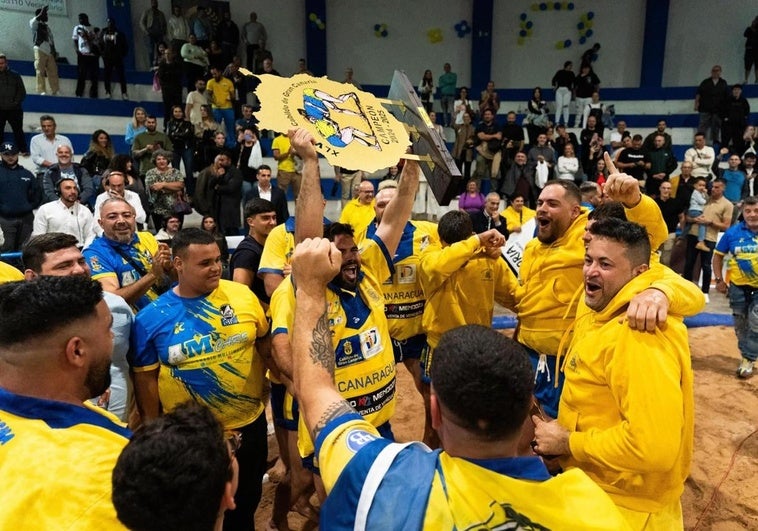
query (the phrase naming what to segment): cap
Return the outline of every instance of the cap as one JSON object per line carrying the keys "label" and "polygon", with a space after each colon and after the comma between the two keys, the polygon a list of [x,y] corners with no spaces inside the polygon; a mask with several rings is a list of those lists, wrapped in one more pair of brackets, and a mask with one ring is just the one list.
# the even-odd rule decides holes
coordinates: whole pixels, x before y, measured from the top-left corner
{"label": "cap", "polygon": [[5,155],[15,155],[19,153],[19,151],[16,146],[13,142],[5,142],[0,145],[0,154]]}

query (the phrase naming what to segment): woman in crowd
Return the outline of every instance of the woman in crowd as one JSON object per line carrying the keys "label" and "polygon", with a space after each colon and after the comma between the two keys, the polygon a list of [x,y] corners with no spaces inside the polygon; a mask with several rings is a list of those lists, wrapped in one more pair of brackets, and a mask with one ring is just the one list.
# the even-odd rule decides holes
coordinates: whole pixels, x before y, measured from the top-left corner
{"label": "woman in crowd", "polygon": [[538,135],[546,132],[547,128],[550,124],[548,113],[547,104],[542,97],[540,87],[534,87],[532,97],[527,104],[528,113],[525,120],[530,143],[534,144]]}
{"label": "woman in crowd", "polygon": [[143,182],[139,176],[134,165],[133,159],[129,155],[123,154],[115,154],[108,165],[109,170],[121,172],[126,178],[125,188],[138,194],[145,213],[150,213],[150,206],[147,191]]}
{"label": "woman in crowd", "polygon": [[468,181],[465,193],[460,195],[458,203],[459,209],[467,212],[470,214],[481,211],[486,201],[485,196],[480,192],[478,182],[473,179]]}
{"label": "woman in crowd", "polygon": [[204,230],[212,234],[218,245],[220,250],[223,269],[222,278],[228,278],[228,267],[230,255],[226,238],[219,230],[214,216],[207,215],[202,217],[201,228]]}
{"label": "woman in crowd", "polygon": [[472,119],[472,123],[474,115],[468,95],[468,89],[465,87],[461,87],[459,94],[459,98],[455,100],[453,108],[454,110],[454,125],[462,125],[464,122],[464,114],[467,112],[471,113]]}
{"label": "woman in crowd", "polygon": [[183,223],[184,214],[173,211],[179,194],[184,191],[184,175],[177,169],[170,166],[170,161],[173,153],[163,150],[157,150],[152,157],[155,167],[149,170],[145,177],[145,184],[149,191],[152,205],[152,217],[155,227],[160,227],[164,218],[176,214]]}
{"label": "woman in crowd", "polygon": [[194,129],[191,123],[185,119],[183,107],[176,105],[171,108],[171,118],[167,123],[166,133],[172,143],[173,149],[173,155],[172,166],[177,169],[180,169],[180,162],[184,163],[185,185],[188,196],[192,196],[194,191],[193,163],[195,144],[195,140]]}
{"label": "woman in crowd", "polygon": [[584,175],[581,169],[579,159],[576,157],[573,144],[569,143],[565,145],[563,155],[558,158],[556,165],[556,177],[559,179],[573,181],[578,185],[582,182]]}
{"label": "woman in crowd", "polygon": [[217,132],[222,131],[222,127],[214,120],[211,107],[210,105],[201,105],[201,122],[195,125],[195,140],[194,171],[201,171],[213,161],[213,158],[207,158],[206,150],[214,145],[214,138]]}
{"label": "woman in crowd", "polygon": [[463,124],[454,124],[454,128],[456,135],[452,155],[465,180],[471,179],[471,167],[473,159],[473,149],[475,142],[475,128],[473,124],[473,113],[469,111],[463,112]]}
{"label": "woman in crowd", "polygon": [[232,162],[241,172],[243,179],[242,187],[243,205],[252,197],[253,188],[257,181],[256,175],[258,167],[263,163],[262,153],[258,137],[257,131],[253,129],[247,128],[238,132],[237,143],[232,153]]}
{"label": "woman in crowd", "polygon": [[102,173],[109,166],[110,162],[114,155],[114,151],[111,139],[108,133],[102,129],[98,129],[92,135],[88,150],[84,155],[80,163],[88,172],[92,178],[95,186],[96,193],[102,192],[100,184]]}
{"label": "woman in crowd", "polygon": [[427,69],[424,73],[418,87],[419,95],[423,106],[427,113],[431,112],[433,107],[434,95],[434,82],[431,70]]}
{"label": "woman in crowd", "polygon": [[134,107],[132,119],[127,123],[125,137],[125,141],[130,149],[133,144],[135,137],[146,130],[145,123],[147,116],[146,110],[142,107]]}

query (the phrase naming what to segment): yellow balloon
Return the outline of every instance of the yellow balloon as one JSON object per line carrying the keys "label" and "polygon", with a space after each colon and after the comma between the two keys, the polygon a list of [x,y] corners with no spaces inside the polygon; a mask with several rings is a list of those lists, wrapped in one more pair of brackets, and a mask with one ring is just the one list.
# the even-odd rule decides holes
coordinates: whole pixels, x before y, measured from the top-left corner
{"label": "yellow balloon", "polygon": [[522,37],[518,37],[517,41],[518,43],[518,45],[523,45],[525,41],[526,40]]}

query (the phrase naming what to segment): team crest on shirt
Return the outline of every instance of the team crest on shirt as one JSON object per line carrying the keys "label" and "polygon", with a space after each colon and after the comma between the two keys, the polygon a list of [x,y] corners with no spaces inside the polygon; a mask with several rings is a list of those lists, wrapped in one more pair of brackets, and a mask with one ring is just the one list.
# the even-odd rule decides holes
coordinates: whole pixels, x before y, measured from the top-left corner
{"label": "team crest on shirt", "polygon": [[100,259],[96,256],[92,256],[90,259],[90,268],[93,274],[94,273],[98,273],[102,271],[103,269],[102,265],[99,260]]}
{"label": "team crest on shirt", "polygon": [[408,265],[402,265],[397,268],[398,282],[400,284],[416,284],[416,264],[410,264]]}
{"label": "team crest on shirt", "polygon": [[356,453],[367,444],[377,439],[376,436],[363,430],[357,429],[353,429],[348,432],[345,438],[345,442],[347,447],[351,452]]}
{"label": "team crest on shirt", "polygon": [[343,352],[348,356],[352,355],[352,345],[350,341],[346,340],[343,344]]}
{"label": "team crest on shirt", "polygon": [[229,304],[225,304],[220,307],[221,317],[222,315],[221,322],[222,326],[227,326],[235,324],[239,322],[234,310]]}
{"label": "team crest on shirt", "polygon": [[481,275],[481,279],[484,281],[493,281],[494,275],[493,270],[488,268],[489,269],[484,270]]}
{"label": "team crest on shirt", "polygon": [[175,335],[180,333],[184,331],[184,322],[178,322],[174,324],[173,334]]}
{"label": "team crest on shirt", "polygon": [[383,350],[383,344],[382,346],[381,336],[376,328],[374,327],[359,334],[361,349],[364,359],[369,359]]}

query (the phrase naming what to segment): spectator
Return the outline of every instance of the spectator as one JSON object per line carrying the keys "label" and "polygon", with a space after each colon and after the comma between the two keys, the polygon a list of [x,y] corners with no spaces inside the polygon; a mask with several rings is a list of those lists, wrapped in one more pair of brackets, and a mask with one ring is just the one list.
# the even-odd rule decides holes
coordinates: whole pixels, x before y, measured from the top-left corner
{"label": "spectator", "polygon": [[80,164],[89,174],[92,177],[95,191],[100,190],[100,179],[103,173],[109,165],[114,155],[114,151],[111,139],[108,133],[102,129],[97,129],[92,135],[90,140],[89,149],[81,159]]}
{"label": "spectator", "polygon": [[537,136],[541,133],[545,133],[547,128],[550,124],[546,102],[542,99],[540,87],[534,87],[532,97],[528,102],[527,107],[528,113],[525,120],[527,127],[528,135],[530,143],[536,142]]}
{"label": "spectator", "polygon": [[519,196],[530,206],[534,205],[537,194],[537,190],[534,171],[527,163],[527,156],[522,150],[515,154],[513,161],[505,172],[501,182],[500,193],[508,200],[512,200]]}
{"label": "spectator", "polygon": [[242,32],[242,40],[246,48],[246,66],[249,71],[253,72],[257,72],[260,67],[257,57],[260,50],[266,49],[267,34],[264,25],[257,20],[257,13],[251,12],[249,21],[243,25]]}
{"label": "spectator", "polygon": [[172,7],[172,12],[167,21],[167,32],[166,37],[168,40],[169,44],[176,54],[180,54],[181,48],[188,41],[190,32],[187,20],[182,13],[182,5],[173,2]]}
{"label": "spectator", "polygon": [[523,127],[516,122],[517,114],[513,111],[509,111],[506,116],[506,123],[502,129],[503,139],[502,143],[503,157],[503,161],[506,167],[513,161],[515,154],[524,149],[524,136]]}
{"label": "spectator", "polygon": [[[291,183],[295,199],[297,199],[300,190],[301,174],[297,171],[297,167],[295,158],[296,154],[295,150],[291,146],[289,138],[284,134],[280,134],[274,140],[272,144],[272,154],[277,163],[277,186],[286,193]],[[347,196],[343,187],[343,204],[350,200],[349,191]]]}
{"label": "spectator", "polygon": [[743,85],[747,85],[750,72],[754,67],[755,77],[754,82],[758,84],[758,16],[756,16],[749,27],[748,26],[742,35],[746,38],[744,60],[745,70]]}
{"label": "spectator", "polygon": [[496,117],[499,112],[500,104],[499,96],[496,91],[494,81],[488,81],[485,90],[481,92],[478,107],[479,114],[482,116],[485,110],[490,109]]}
{"label": "spectator", "polygon": [[258,167],[263,164],[262,152],[258,138],[257,129],[253,128],[247,128],[237,133],[237,143],[232,154],[232,161],[242,174],[243,180],[242,186],[243,194],[243,205],[251,198],[251,194],[256,182],[256,175]]}
{"label": "spectator", "polygon": [[44,202],[56,201],[58,199],[60,192],[58,188],[59,181],[66,177],[73,179],[76,183],[79,190],[79,201],[86,206],[92,197],[94,201],[94,187],[92,179],[87,171],[79,164],[73,162],[73,151],[69,146],[63,145],[59,145],[56,151],[57,163],[48,167],[43,179]]}
{"label": "spectator", "polygon": [[742,163],[742,170],[744,171],[746,178],[742,193],[742,198],[754,195],[758,195],[758,189],[756,177],[758,174],[755,167],[756,159],[756,154],[753,152],[748,152],[743,156]]}
{"label": "spectator", "polygon": [[[103,180],[103,184],[105,191],[97,196],[95,203],[94,214],[94,219],[99,221],[101,208],[102,204],[109,198],[116,198],[125,200],[130,205],[134,208],[136,222],[140,228],[147,222],[147,216],[140,195],[127,187],[133,177],[123,170],[117,169],[109,169],[104,173]],[[94,229],[98,236],[102,235],[103,231],[102,227],[96,223]],[[111,165],[118,167],[118,164]]]}
{"label": "spectator", "polygon": [[618,169],[622,170],[629,175],[634,177],[639,183],[640,189],[644,189],[645,181],[645,172],[649,170],[651,166],[649,155],[642,150],[642,136],[638,134],[632,137],[632,143],[630,147],[624,149],[619,156],[618,160],[615,164]]}
{"label": "spectator", "polygon": [[163,60],[159,64],[156,74],[160,83],[164,114],[164,129],[168,126],[168,121],[172,118],[173,108],[177,106],[181,106],[182,100],[182,76],[183,66],[181,61],[177,58],[173,49],[169,47],[165,51]]}
{"label": "spectator", "polygon": [[249,129],[257,131],[257,125],[258,121],[253,115],[253,109],[252,105],[245,104],[241,106],[242,117],[235,121],[235,131],[238,133],[245,129]]}
{"label": "spectator", "polygon": [[517,193],[511,198],[511,204],[500,214],[506,219],[506,228],[509,233],[518,233],[522,231],[522,226],[536,216],[536,211],[525,206],[525,197]]}
{"label": "spectator", "polygon": [[436,114],[434,111],[430,111],[428,114],[431,124],[432,122],[432,127],[444,141],[444,131],[441,125],[437,122],[436,118]]}
{"label": "spectator", "polygon": [[485,195],[480,192],[478,182],[473,179],[468,181],[465,192],[459,196],[458,203],[459,209],[468,213],[473,214],[482,210],[486,201]]}
{"label": "spectator", "polygon": [[553,77],[551,83],[555,92],[555,117],[554,124],[562,123],[568,127],[569,122],[570,106],[575,80],[575,75],[572,70],[574,64],[570,61],[566,61],[563,66],[563,69],[557,71]]}
{"label": "spectator", "polygon": [[[136,160],[140,162],[139,170],[140,176],[145,176],[148,170],[154,168],[154,153],[160,151],[164,151],[172,152],[173,146],[168,136],[163,133],[156,130],[157,126],[157,119],[153,116],[147,116],[145,123],[146,131],[140,134],[135,138],[132,150],[132,155]],[[168,160],[172,160],[170,154]]]}
{"label": "spectator", "polygon": [[648,152],[655,149],[655,137],[661,134],[664,138],[664,147],[671,148],[672,144],[672,139],[670,134],[666,132],[667,124],[665,120],[659,120],[655,131],[646,136],[643,142],[642,149]]}
{"label": "spectator", "polygon": [[216,68],[222,73],[226,66],[231,60],[231,56],[225,53],[220,46],[220,44],[215,39],[210,41],[209,48],[207,49],[209,64],[209,70]]}
{"label": "spectator", "polygon": [[566,145],[571,144],[573,145],[575,154],[579,152],[579,142],[576,136],[573,132],[568,131],[565,125],[560,124],[555,127],[558,134],[554,141],[553,146],[556,153],[563,153]]}
{"label": "spectator", "polygon": [[207,12],[207,7],[203,5],[198,5],[194,16],[190,20],[190,27],[191,35],[194,34],[197,40],[197,45],[204,49],[208,49],[213,33],[213,26]]}
{"label": "spectator", "polygon": [[213,78],[207,82],[207,88],[208,98],[212,107],[214,119],[219,125],[223,120],[226,130],[226,147],[230,148],[234,146],[235,131],[233,103],[235,100],[235,88],[232,82],[228,79],[223,77],[220,69],[216,66],[211,66],[210,72]]}
{"label": "spectator", "polygon": [[580,61],[580,65],[590,65],[596,61],[598,57],[598,53],[601,47],[600,43],[595,43],[592,47],[586,50],[582,55]]}
{"label": "spectator", "polygon": [[608,175],[608,171],[606,167],[605,160],[601,157],[599,157],[588,175],[589,180],[596,183],[602,189],[607,179]]}
{"label": "spectator", "polygon": [[0,248],[1,252],[18,251],[32,233],[34,217],[33,210],[39,206],[42,198],[42,191],[37,180],[31,173],[18,163],[18,149],[12,142],[5,142],[0,145],[0,157],[2,161],[0,165],[0,231],[4,236],[4,241]]}
{"label": "spectator", "polygon": [[723,122],[721,129],[722,136],[721,138],[723,147],[732,147],[732,151],[738,154],[743,154],[745,150],[744,131],[747,126],[750,112],[750,106],[747,100],[742,94],[742,86],[737,84],[732,87],[730,96],[726,99]]}
{"label": "spectator", "polygon": [[616,125],[617,129],[611,132],[610,141],[610,156],[614,159],[616,155],[616,151],[622,147],[622,136],[630,134],[626,130],[626,121],[621,120]]}
{"label": "spectator", "polygon": [[166,18],[163,12],[158,9],[158,4],[157,0],[150,0],[150,6],[142,14],[139,21],[139,26],[145,36],[145,44],[148,50],[148,64],[152,65],[155,61],[158,44],[165,41],[167,30],[167,25]]}
{"label": "spectator", "polygon": [[472,112],[472,122],[474,115],[470,100],[468,98],[468,89],[465,87],[461,87],[459,93],[459,98],[454,102],[453,111],[455,115],[454,125],[463,125],[463,115],[467,112]]}
{"label": "spectator", "polygon": [[82,97],[84,93],[85,85],[87,78],[90,82],[90,90],[89,94],[91,98],[97,98],[98,94],[98,68],[99,64],[98,59],[97,36],[90,24],[87,13],[82,13],[78,15],[79,24],[74,27],[73,31],[72,38],[77,56],[77,74],[76,97]]}
{"label": "spectator", "polygon": [[448,128],[452,122],[451,112],[453,111],[452,106],[455,98],[457,82],[457,74],[452,72],[450,63],[445,63],[443,67],[444,72],[439,78],[438,83],[443,120],[443,125]]}
{"label": "spectator", "polygon": [[216,30],[216,40],[220,45],[223,52],[230,58],[237,55],[240,39],[240,31],[238,26],[231,18],[231,14],[229,10],[225,9],[222,14],[222,19]]}
{"label": "spectator", "polygon": [[275,226],[284,223],[289,217],[288,203],[285,195],[279,188],[271,186],[271,178],[272,176],[271,169],[268,165],[262,164],[258,167],[256,175],[257,182],[253,185],[252,189],[245,204],[251,199],[259,198],[268,200],[272,203],[276,216]]}
{"label": "spectator", "polygon": [[707,78],[701,82],[698,88],[695,99],[694,109],[700,115],[698,130],[703,132],[708,143],[712,145],[719,142],[719,136],[721,125],[721,117],[724,111],[728,95],[728,86],[726,81],[720,77],[722,70],[720,65],[713,65],[711,72],[711,77]]}
{"label": "spectator", "polygon": [[226,169],[221,163],[221,159],[218,154],[212,161],[210,165],[200,171],[197,180],[195,193],[193,197],[193,208],[199,213],[204,216],[213,216],[215,219],[215,205],[216,201],[215,184],[218,178],[226,173]]}
{"label": "spectator", "polygon": [[[587,122],[587,127],[582,130],[580,134],[580,138],[582,153],[582,167],[587,174],[591,166],[602,153],[603,149],[603,133],[602,128],[598,125],[595,116],[589,116]],[[640,148],[641,146],[641,136],[640,138]]]}
{"label": "spectator", "polygon": [[50,95],[57,95],[59,92],[59,81],[57,64],[56,59],[58,54],[55,47],[53,34],[48,25],[48,6],[35,10],[35,16],[30,20],[29,24],[33,34],[34,56],[34,64],[36,75],[36,86],[37,92],[41,95],[46,95],[46,84],[45,80],[47,77],[50,87]]}
{"label": "spectator", "polygon": [[690,197],[694,189],[693,187],[694,177],[692,173],[694,166],[692,162],[686,161],[681,163],[680,170],[680,174],[671,177],[670,181],[672,185],[672,195],[686,207],[690,204]]}
{"label": "spectator", "polygon": [[54,118],[50,115],[42,115],[40,118],[40,127],[42,132],[32,137],[30,144],[31,156],[32,160],[36,166],[36,173],[39,181],[48,167],[56,163],[57,159],[56,151],[58,146],[62,145],[66,145],[73,149],[70,141],[66,136],[57,134],[56,131],[57,126]]}
{"label": "spectator", "polygon": [[660,248],[660,262],[669,267],[671,259],[671,254],[676,238],[676,233],[677,229],[682,223],[684,215],[684,205],[671,195],[672,187],[670,182],[666,181],[660,183],[659,194],[655,199],[656,204],[659,206],[669,233],[667,239]]}
{"label": "spectator", "polygon": [[226,238],[219,230],[215,219],[213,216],[205,215],[201,221],[201,227],[203,230],[212,234],[219,248],[221,255],[221,261],[225,268],[228,266],[229,259],[230,255]]}
{"label": "spectator", "polygon": [[740,156],[734,153],[729,154],[728,148],[723,147],[720,152],[720,156],[729,155],[728,161],[728,168],[717,168],[716,173],[719,178],[723,179],[725,183],[724,195],[736,208],[742,197],[742,191],[747,177],[740,167],[741,161]]}
{"label": "spectator", "polygon": [[106,98],[111,100],[111,75],[115,71],[120,82],[121,91],[123,100],[128,100],[127,87],[124,66],[124,59],[128,52],[128,47],[125,35],[121,31],[117,29],[113,18],[108,18],[106,28],[101,31],[100,38],[100,48],[102,55],[104,70],[104,82],[106,93]]}
{"label": "spectator", "polygon": [[127,123],[125,137],[125,142],[130,149],[133,144],[136,137],[147,130],[145,124],[147,116],[146,110],[142,107],[139,106],[134,108],[132,119]]}
{"label": "spectator", "polygon": [[155,235],[156,240],[161,243],[167,243],[170,247],[173,237],[181,230],[183,221],[178,215],[173,214],[163,218],[160,228]]}
{"label": "spectator", "polygon": [[183,108],[179,105],[174,105],[171,110],[171,118],[167,123],[166,133],[173,145],[173,153],[172,166],[177,169],[180,169],[180,162],[184,164],[185,183],[188,195],[192,195],[194,191],[193,162],[195,145],[195,140],[194,129],[191,123],[185,119]]}
{"label": "spectator", "polygon": [[547,143],[547,138],[544,133],[539,135],[536,140],[536,144],[531,147],[527,155],[528,162],[531,171],[534,175],[534,181],[538,190],[535,190],[535,198],[539,196],[539,192],[544,186],[547,181],[551,179],[555,164],[555,154],[553,150]]}
{"label": "spectator", "polygon": [[180,52],[183,62],[185,76],[185,80],[188,92],[193,90],[196,79],[204,79],[209,63],[208,57],[206,51],[200,46],[197,38],[194,33],[190,33],[189,38],[189,42],[183,45]]}
{"label": "spectator", "polygon": [[[109,165],[109,171],[121,173],[125,178],[124,189],[138,195],[142,208],[143,213],[150,213],[150,207],[148,195],[143,180],[138,173],[133,160],[131,156],[126,154],[116,154],[112,159]],[[146,218],[144,215],[140,220],[140,210],[133,201],[129,199],[129,194],[124,193],[124,197],[128,199],[126,200],[135,207],[137,218],[137,223],[141,224],[146,223]],[[115,184],[111,184],[110,191],[112,191]],[[110,190],[106,187],[106,191]],[[96,226],[96,231],[99,231]]]}
{"label": "spectator", "polygon": [[424,73],[418,87],[419,96],[426,111],[428,113],[432,111],[434,99],[434,83],[431,70],[427,69]]}
{"label": "spectator", "polygon": [[297,75],[302,74],[306,75],[313,76],[313,73],[307,68],[307,64],[305,59],[301,57],[298,61],[298,67],[297,71],[292,75]]}
{"label": "spectator", "polygon": [[477,145],[476,149],[477,153],[476,157],[475,178],[479,181],[483,181],[482,186],[482,192],[490,192],[491,178],[495,178],[500,166],[496,159],[496,155],[500,152],[502,140],[502,131],[495,121],[493,111],[487,108],[482,115],[482,120],[477,126],[475,132]]}
{"label": "spectator", "polygon": [[38,208],[34,217],[33,228],[31,236],[35,236],[52,232],[58,232],[72,235],[76,238],[80,246],[87,247],[95,238],[95,223],[92,212],[79,202],[79,186],[76,180],[70,175],[63,175],[57,184],[56,189],[58,197],[57,201],[45,203]]}
{"label": "spectator", "polygon": [[647,171],[648,176],[645,185],[645,192],[652,197],[657,197],[660,186],[663,182],[668,181],[670,174],[677,169],[677,161],[670,147],[665,147],[665,137],[661,134],[657,134],[654,139],[654,148],[646,153],[650,161],[650,167]]}
{"label": "spectator", "polygon": [[713,148],[706,144],[706,135],[702,132],[697,132],[694,137],[693,147],[688,149],[685,153],[684,160],[692,163],[693,167],[692,171],[692,175],[696,177],[703,177],[710,180],[711,173],[711,169],[715,161],[715,153]]}
{"label": "spectator", "polygon": [[[343,82],[344,83],[352,85],[358,89],[358,90],[362,90],[361,85],[353,78],[354,72],[352,67],[347,67],[345,70],[345,78]],[[265,72],[265,67],[264,70]]]}
{"label": "spectator", "polygon": [[475,141],[475,128],[473,124],[473,112],[464,112],[463,117],[463,123],[454,125],[456,135],[452,153],[454,159],[465,180],[470,179]]}
{"label": "spectator", "polygon": [[[580,67],[580,72],[576,77],[574,81],[574,93],[576,105],[576,113],[574,127],[577,128],[581,125],[585,107],[591,102],[593,92],[598,92],[600,83],[600,80],[594,72],[590,64],[582,64]],[[602,126],[599,128],[602,130]]]}
{"label": "spectator", "polygon": [[29,155],[26,139],[23,130],[23,111],[22,104],[26,96],[26,91],[20,75],[9,69],[7,57],[0,53],[0,141],[3,140],[5,125],[7,121],[10,125],[13,132],[15,144],[23,156]]}
{"label": "spectator", "polygon": [[507,240],[508,234],[507,227],[507,223],[505,219],[500,213],[500,206],[501,200],[500,195],[496,192],[490,192],[486,197],[484,207],[471,215],[473,228],[473,232],[477,234],[487,231],[491,229],[495,229],[502,234]]}
{"label": "spectator", "polygon": [[583,116],[582,127],[587,128],[587,120],[590,115],[595,116],[597,125],[599,123],[603,131],[605,127],[604,117],[606,114],[606,109],[605,104],[600,101],[600,96],[598,91],[593,91],[590,102],[586,104],[583,110]]}
{"label": "spectator", "polygon": [[233,83],[235,91],[233,102],[234,114],[235,118],[241,116],[242,104],[246,99],[248,90],[248,78],[240,71],[241,65],[241,61],[240,57],[235,55],[231,58],[231,62],[226,65],[223,71],[222,76],[228,79]]}
{"label": "spectator", "polygon": [[574,151],[574,147],[571,143],[567,143],[564,147],[564,152],[558,159],[556,165],[556,177],[559,179],[572,181],[579,186],[586,177],[582,170],[578,159]]}
{"label": "spectator", "polygon": [[196,133],[197,133],[199,126],[203,120],[201,109],[202,106],[209,104],[206,91],[206,81],[202,78],[197,78],[194,82],[194,86],[195,90],[189,92],[187,96],[185,110],[185,117],[194,125]]}
{"label": "spectator", "polygon": [[145,179],[145,184],[148,189],[151,198],[152,210],[151,216],[155,227],[161,227],[164,219],[176,214],[182,222],[185,215],[174,212],[174,207],[180,193],[184,191],[184,176],[179,170],[170,166],[172,152],[159,149],[152,153],[152,159],[153,167],[146,172]]}

